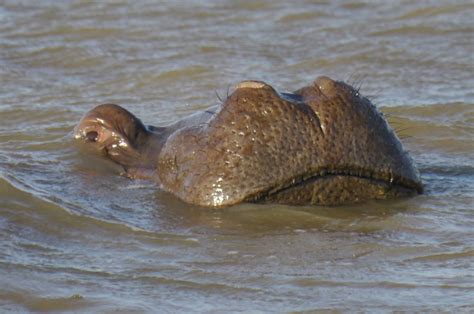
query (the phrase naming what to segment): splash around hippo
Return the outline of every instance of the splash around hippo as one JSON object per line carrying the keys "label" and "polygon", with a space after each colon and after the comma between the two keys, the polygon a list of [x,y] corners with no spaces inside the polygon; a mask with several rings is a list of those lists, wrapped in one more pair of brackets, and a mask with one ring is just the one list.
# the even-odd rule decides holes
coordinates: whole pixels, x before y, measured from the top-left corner
{"label": "splash around hippo", "polygon": [[348,84],[320,76],[310,85],[291,93],[280,93],[264,82],[254,81],[242,81],[222,104],[191,116],[166,127],[145,126],[139,119],[122,107],[111,104],[100,105],[86,113],[74,131],[75,138],[94,147],[114,162],[122,166],[130,178],[148,178],[157,182],[160,188],[173,194],[186,202],[207,207],[227,206],[243,202],[332,205],[359,202],[372,199],[386,199],[422,193],[422,185],[419,174],[410,157],[382,115],[370,101]]}

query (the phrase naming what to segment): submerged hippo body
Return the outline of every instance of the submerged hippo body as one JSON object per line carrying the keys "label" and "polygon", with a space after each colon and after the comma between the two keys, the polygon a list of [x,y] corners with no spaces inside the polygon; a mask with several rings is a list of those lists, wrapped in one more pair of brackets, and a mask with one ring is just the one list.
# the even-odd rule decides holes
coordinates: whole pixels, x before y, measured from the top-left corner
{"label": "submerged hippo body", "polygon": [[382,115],[368,99],[360,96],[357,90],[342,82],[337,82],[325,77],[319,77],[315,82],[292,93],[279,93],[263,82],[247,81],[240,83],[232,94],[220,105],[187,118],[167,127],[144,126],[141,121],[122,107],[109,104],[98,106],[86,114],[75,130],[75,137],[95,146],[113,161],[123,166],[129,177],[151,178],[158,182],[161,188],[189,203],[210,207],[231,205],[242,202],[272,202],[276,203],[333,205],[375,199],[385,199],[421,193],[422,187],[419,175],[411,159]]}

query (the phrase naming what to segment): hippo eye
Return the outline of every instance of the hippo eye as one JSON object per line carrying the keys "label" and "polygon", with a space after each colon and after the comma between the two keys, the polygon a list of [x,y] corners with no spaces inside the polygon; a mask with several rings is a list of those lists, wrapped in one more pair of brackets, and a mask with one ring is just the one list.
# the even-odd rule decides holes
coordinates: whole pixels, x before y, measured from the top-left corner
{"label": "hippo eye", "polygon": [[87,133],[86,132],[85,140],[89,142],[96,142],[98,139],[98,133],[95,131],[91,131]]}

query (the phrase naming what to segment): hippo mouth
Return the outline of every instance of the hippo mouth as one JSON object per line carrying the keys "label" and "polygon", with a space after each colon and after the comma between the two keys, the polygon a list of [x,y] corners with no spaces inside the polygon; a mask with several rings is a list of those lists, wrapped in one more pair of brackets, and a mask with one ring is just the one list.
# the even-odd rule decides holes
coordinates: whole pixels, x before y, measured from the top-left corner
{"label": "hippo mouth", "polygon": [[376,183],[383,184],[387,184],[394,187],[398,187],[415,191],[418,193],[422,193],[423,189],[419,183],[401,176],[385,173],[374,173],[373,171],[365,170],[354,170],[347,168],[348,169],[334,170],[322,170],[316,175],[312,176],[309,180],[314,180],[328,178],[336,176],[343,177],[347,177],[356,178],[369,181]]}
{"label": "hippo mouth", "polygon": [[295,178],[282,186],[276,187],[261,194],[253,199],[254,202],[276,202],[285,203],[289,197],[294,197],[289,201],[293,204],[298,203],[304,204],[310,202],[316,202],[321,205],[337,205],[358,202],[373,199],[379,200],[397,197],[404,197],[422,193],[423,189],[422,185],[415,181],[399,176],[386,173],[376,173],[370,170],[356,170],[349,168],[343,169],[323,169],[316,171],[314,175]]}

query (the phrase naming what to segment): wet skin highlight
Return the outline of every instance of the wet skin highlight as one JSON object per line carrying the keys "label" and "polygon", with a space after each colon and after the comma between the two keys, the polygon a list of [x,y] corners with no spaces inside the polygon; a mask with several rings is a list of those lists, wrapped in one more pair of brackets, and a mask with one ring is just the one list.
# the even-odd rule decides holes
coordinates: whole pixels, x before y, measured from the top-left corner
{"label": "wet skin highlight", "polygon": [[197,113],[166,127],[145,126],[139,119],[122,107],[112,104],[99,105],[87,113],[80,121],[74,132],[75,138],[95,148],[105,156],[123,167],[130,178],[147,178],[155,180],[161,188],[189,203],[207,207],[220,207],[245,202],[258,202],[300,205],[307,204],[334,205],[409,196],[422,192],[422,185],[418,171],[396,135],[383,116],[371,102],[350,85],[323,76],[318,78],[311,84],[291,93],[280,93],[264,82],[256,81],[242,81],[222,104]]}

